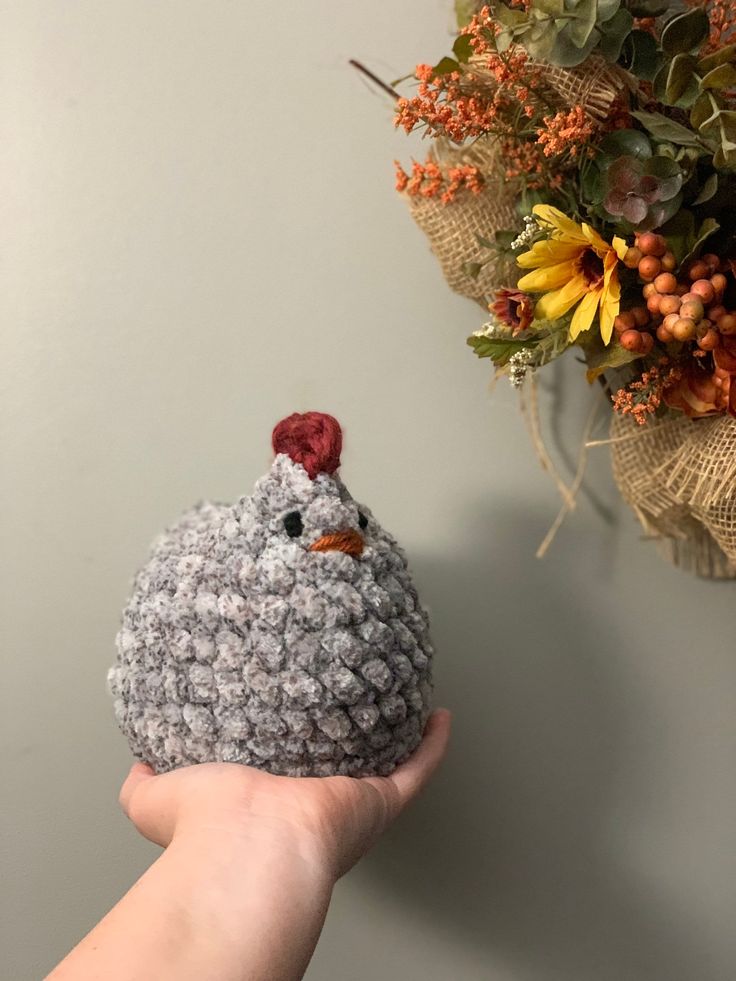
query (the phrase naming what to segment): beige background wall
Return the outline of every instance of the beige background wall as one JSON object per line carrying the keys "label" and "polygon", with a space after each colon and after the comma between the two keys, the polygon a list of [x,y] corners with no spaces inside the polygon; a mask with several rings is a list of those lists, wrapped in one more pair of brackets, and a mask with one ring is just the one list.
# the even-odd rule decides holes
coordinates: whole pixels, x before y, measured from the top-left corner
{"label": "beige background wall", "polygon": [[[222,0],[18,0],[0,4],[2,248],[2,668],[3,980],[38,979],[115,900],[155,855],[118,813],[115,796],[130,759],[113,722],[104,679],[129,578],[158,529],[201,496],[229,499],[247,490],[267,465],[269,428],[293,409],[318,408],[336,413],[348,434],[342,475],[406,546],[435,624],[438,698],[457,713],[452,757],[422,803],[339,889],[309,979],[368,981],[379,978],[438,981],[726,981],[734,977],[733,915],[736,908],[734,734],[734,586],[703,584],[664,565],[617,502],[602,449],[591,467],[591,486],[613,517],[607,525],[585,499],[542,563],[533,554],[558,508],[551,484],[538,468],[507,386],[488,396],[487,371],[463,345],[480,312],[446,290],[427,248],[393,192],[392,157],[410,158],[411,146],[390,128],[390,109],[345,66],[349,56],[363,58],[389,79],[443,53],[449,17],[445,0],[275,2]],[[567,406],[567,442],[574,451],[583,413]],[[561,379],[586,398],[574,364]]]}

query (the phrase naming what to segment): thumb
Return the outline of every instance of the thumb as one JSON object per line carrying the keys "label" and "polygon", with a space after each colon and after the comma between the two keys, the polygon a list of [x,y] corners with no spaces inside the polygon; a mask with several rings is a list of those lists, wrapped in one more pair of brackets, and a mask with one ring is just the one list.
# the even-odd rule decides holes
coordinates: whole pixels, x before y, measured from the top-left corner
{"label": "thumb", "polygon": [[428,721],[422,740],[414,754],[388,777],[398,792],[399,810],[403,810],[425,787],[445,757],[450,737],[451,721],[451,712],[444,707],[434,711]]}
{"label": "thumb", "polygon": [[169,798],[169,785],[162,786],[169,774],[165,774],[157,776],[149,765],[140,762],[133,765],[120,791],[119,798],[120,804],[124,812],[142,835],[153,842],[164,847],[170,842],[173,832],[174,815]]}
{"label": "thumb", "polygon": [[434,711],[428,720],[422,740],[415,752],[388,777],[369,777],[363,779],[378,789],[385,806],[384,828],[394,821],[399,815],[427,784],[445,756],[450,736],[451,714],[449,710],[442,708]]}
{"label": "thumb", "polygon": [[149,765],[141,762],[135,762],[131,768],[121,788],[119,795],[119,803],[125,814],[132,820],[130,809],[131,809],[131,801],[137,789],[149,781],[154,778],[154,771]]}

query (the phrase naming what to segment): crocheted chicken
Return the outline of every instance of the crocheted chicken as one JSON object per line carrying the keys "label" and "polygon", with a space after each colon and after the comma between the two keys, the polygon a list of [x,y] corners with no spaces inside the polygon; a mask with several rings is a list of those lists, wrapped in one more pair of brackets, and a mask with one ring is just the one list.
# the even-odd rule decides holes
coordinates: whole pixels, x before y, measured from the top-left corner
{"label": "crocheted chicken", "polygon": [[402,550],[364,505],[356,503],[337,474],[342,443],[341,427],[331,415],[310,412],[288,416],[273,431],[274,460],[269,472],[256,483],[253,494],[231,505],[203,503],[192,509],[155,541],[147,564],[137,574],[117,639],[118,659],[107,675],[116,717],[136,756],[159,772],[203,761],[239,762],[284,775],[388,775],[418,744],[430,709],[432,652],[426,612],[420,606]]}

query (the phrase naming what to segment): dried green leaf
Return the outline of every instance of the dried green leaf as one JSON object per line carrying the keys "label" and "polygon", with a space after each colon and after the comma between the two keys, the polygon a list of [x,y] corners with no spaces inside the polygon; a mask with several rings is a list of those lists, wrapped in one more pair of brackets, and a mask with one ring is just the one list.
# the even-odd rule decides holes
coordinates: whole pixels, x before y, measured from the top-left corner
{"label": "dried green leaf", "polygon": [[502,27],[512,31],[530,26],[526,13],[519,8],[515,8],[507,7],[504,3],[499,3],[494,8],[494,18]]}
{"label": "dried green leaf", "polygon": [[627,8],[632,15],[637,18],[647,18],[659,16],[667,12],[671,5],[671,0],[630,0],[626,4]]}
{"label": "dried green leaf", "polygon": [[466,342],[473,350],[478,358],[489,358],[498,366],[505,366],[513,354],[525,349],[534,348],[539,341],[531,339],[519,339],[508,337],[491,337],[483,335],[471,335]]}
{"label": "dried green leaf", "polygon": [[714,165],[718,168],[731,168],[736,167],[736,111],[730,110],[721,110],[716,117],[717,134],[713,138],[720,144],[714,157]]}
{"label": "dried green leaf", "polygon": [[583,63],[597,46],[601,36],[597,28],[594,28],[585,44],[581,47],[574,44],[564,33],[558,35],[548,57],[551,62],[561,67],[575,67]]}
{"label": "dried green leaf", "polygon": [[[557,18],[562,16],[565,12],[565,5],[564,0],[536,0],[534,6],[535,10],[547,17],[552,17]],[[591,0],[584,0],[585,3],[589,4]]]}
{"label": "dried green leaf", "polygon": [[664,225],[660,230],[667,240],[668,246],[680,264],[691,249],[696,237],[695,232],[695,221],[693,213],[684,207]]}
{"label": "dried green leaf", "polygon": [[605,345],[598,330],[592,329],[578,336],[577,343],[583,350],[588,370],[586,376],[588,381],[592,383],[607,370],[620,367],[637,359],[641,355],[625,350],[614,335],[609,345]]}
{"label": "dried green leaf", "polygon": [[682,177],[681,169],[676,160],[669,156],[659,154],[646,160],[642,164],[642,173],[664,179],[667,178]]}
{"label": "dried green leaf", "polygon": [[702,134],[707,135],[712,126],[716,123],[718,115],[723,107],[713,93],[704,93],[696,102],[691,111],[690,118],[691,125]]}
{"label": "dried green leaf", "polygon": [[707,240],[720,229],[720,226],[714,218],[710,217],[704,220],[694,237],[688,252],[683,258],[682,263],[687,262],[691,259],[696,257],[700,252],[702,247]]}
{"label": "dried green leaf", "polygon": [[696,199],[692,203],[694,207],[705,203],[713,198],[717,191],[718,187],[718,173],[711,173],[704,183],[702,188]]}
{"label": "dried green leaf", "polygon": [[455,15],[458,28],[466,27],[470,22],[475,13],[479,11],[484,4],[478,0],[455,0]]}
{"label": "dried green leaf", "polygon": [[508,50],[516,41],[516,37],[512,29],[502,28],[496,36],[496,48],[498,52],[502,53]]}
{"label": "dried green leaf", "polygon": [[596,25],[597,15],[597,5],[596,0],[580,0],[570,12],[572,18],[567,29],[567,35],[571,43],[577,48],[584,47]]}
{"label": "dried green leaf", "polygon": [[510,249],[512,243],[517,237],[517,232],[513,230],[498,230],[494,236],[494,247],[500,250],[506,250]]}
{"label": "dried green leaf", "polygon": [[648,81],[652,81],[660,68],[660,59],[656,41],[652,35],[647,31],[637,29],[631,32],[625,40],[622,53],[624,67],[637,78]]}
{"label": "dried green leaf", "polygon": [[471,261],[467,261],[462,264],[462,269],[466,276],[473,279],[477,278],[480,272],[483,267],[482,263]]}
{"label": "dried green leaf", "polygon": [[452,47],[452,50],[458,62],[464,64],[468,62],[473,53],[470,35],[464,34],[460,34],[455,40]]}
{"label": "dried green leaf", "polygon": [[713,158],[714,166],[721,170],[736,170],[736,145],[722,145],[716,151]]}
{"label": "dried green leaf", "polygon": [[[674,57],[669,65],[665,65],[655,79],[655,91],[666,104],[674,106],[683,102],[687,103],[686,108],[693,104],[699,94],[696,59],[691,54],[680,54]],[[661,93],[662,84],[661,79],[663,74],[664,93]]]}
{"label": "dried green leaf", "polygon": [[661,40],[661,46],[665,53],[672,56],[682,53],[696,51],[709,36],[710,28],[709,18],[704,8],[696,8],[676,16],[669,20],[662,31]]}
{"label": "dried green leaf", "polygon": [[571,318],[565,318],[555,322],[545,321],[534,321],[536,331],[544,326],[549,328],[547,334],[542,337],[535,349],[535,364],[540,367],[551,362],[561,355],[571,344],[569,333],[569,323]]}
{"label": "dried green leaf", "polygon": [[642,159],[652,157],[652,148],[649,140],[646,135],[635,129],[621,129],[615,130],[604,137],[600,144],[600,152],[613,160],[619,156],[624,155]]}
{"label": "dried green leaf", "polygon": [[630,114],[639,121],[656,140],[671,142],[678,146],[691,146],[700,147],[701,145],[695,133],[679,123],[659,113],[654,113],[639,111],[635,111]]}
{"label": "dried green leaf", "polygon": [[638,226],[638,231],[645,231],[659,229],[669,221],[680,209],[683,199],[682,193],[678,193],[670,199],[664,199],[655,203],[651,206],[645,222]]}
{"label": "dried green leaf", "polygon": [[598,23],[605,28],[617,14],[620,8],[626,10],[625,5],[622,5],[621,0],[598,0],[597,7],[597,15]]}
{"label": "dried green leaf", "polygon": [[599,49],[604,58],[611,63],[617,62],[620,57],[625,42],[629,36],[633,25],[633,19],[630,13],[624,9],[619,9],[615,15],[605,22],[599,25],[602,36],[599,45]]}
{"label": "dried green leaf", "polygon": [[736,43],[726,46],[700,59],[698,66],[699,74],[704,75],[713,69],[721,65],[731,62],[736,61]]}
{"label": "dried green leaf", "polygon": [[437,76],[447,74],[458,71],[459,65],[457,61],[448,57],[443,57],[433,68],[433,73]]}
{"label": "dried green leaf", "polygon": [[736,68],[733,64],[727,63],[714,68],[710,71],[701,79],[699,84],[701,90],[722,90],[736,86]]}
{"label": "dried green leaf", "polygon": [[594,165],[584,165],[581,169],[580,177],[583,200],[591,205],[596,206],[601,203],[604,195],[602,175],[599,167]]}

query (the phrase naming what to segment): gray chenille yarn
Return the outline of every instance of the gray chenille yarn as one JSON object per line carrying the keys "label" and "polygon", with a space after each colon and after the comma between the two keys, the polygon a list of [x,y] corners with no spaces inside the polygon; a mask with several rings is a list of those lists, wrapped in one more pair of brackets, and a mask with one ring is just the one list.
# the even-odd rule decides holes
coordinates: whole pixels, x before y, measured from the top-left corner
{"label": "gray chenille yarn", "polygon": [[[211,761],[238,762],[288,776],[386,775],[417,746],[430,710],[432,653],[426,612],[420,606],[403,551],[364,505],[355,502],[335,471],[342,437],[336,420],[322,413],[309,413],[284,420],[290,452],[277,452],[270,471],[256,483],[253,494],[230,505],[201,502],[155,540],[148,562],[137,574],[117,638],[118,659],[107,675],[116,717],[136,756],[161,773],[183,765]],[[333,465],[320,466],[320,442],[312,437],[315,429],[333,439]]]}

